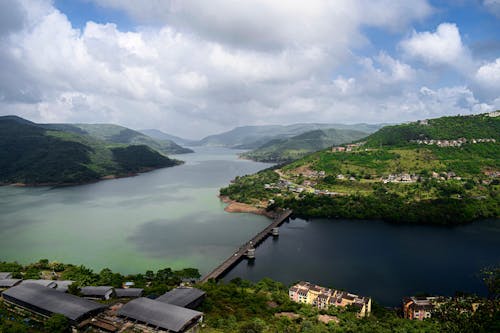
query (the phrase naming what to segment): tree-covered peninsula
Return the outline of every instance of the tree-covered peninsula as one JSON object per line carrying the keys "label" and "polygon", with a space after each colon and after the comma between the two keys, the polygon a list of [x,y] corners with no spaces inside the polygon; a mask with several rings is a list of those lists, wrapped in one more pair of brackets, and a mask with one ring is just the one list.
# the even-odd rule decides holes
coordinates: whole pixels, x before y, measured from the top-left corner
{"label": "tree-covered peninsula", "polygon": [[83,132],[75,131],[73,126],[37,124],[15,116],[0,117],[0,184],[49,185],[61,185],[78,184],[95,181],[104,178],[129,176],[134,174],[159,168],[177,165],[182,162],[167,157],[158,151],[146,145],[133,145],[114,143],[98,139]]}
{"label": "tree-covered peninsula", "polygon": [[499,112],[479,115],[447,117],[385,127],[360,142],[332,147],[310,155],[291,163],[262,171],[256,174],[236,178],[228,187],[220,189],[220,194],[233,200],[269,209],[280,208],[291,208],[298,216],[364,219],[379,219],[400,223],[459,224],[479,219],[500,217],[500,121]]}

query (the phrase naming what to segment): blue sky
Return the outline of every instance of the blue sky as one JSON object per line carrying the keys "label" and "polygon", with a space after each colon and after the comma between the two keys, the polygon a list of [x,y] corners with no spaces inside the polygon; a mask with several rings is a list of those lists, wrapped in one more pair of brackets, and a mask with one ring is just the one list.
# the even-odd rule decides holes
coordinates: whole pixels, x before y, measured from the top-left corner
{"label": "blue sky", "polygon": [[6,0],[0,4],[0,64],[4,70],[0,75],[0,114],[16,114],[35,121],[52,122],[112,122],[135,128],[155,128],[186,137],[198,137],[242,125],[257,124],[287,124],[299,122],[399,122],[446,115],[488,112],[500,107],[500,0],[450,1],[329,0],[245,1],[215,0],[142,0]]}

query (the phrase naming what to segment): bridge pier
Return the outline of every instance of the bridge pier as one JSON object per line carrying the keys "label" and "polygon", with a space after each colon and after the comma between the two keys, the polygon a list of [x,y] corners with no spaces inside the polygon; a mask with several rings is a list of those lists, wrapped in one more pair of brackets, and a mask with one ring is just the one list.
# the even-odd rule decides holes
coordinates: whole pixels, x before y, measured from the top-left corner
{"label": "bridge pier", "polygon": [[246,254],[245,254],[248,259],[255,259],[255,248],[249,248],[248,250],[247,248]]}

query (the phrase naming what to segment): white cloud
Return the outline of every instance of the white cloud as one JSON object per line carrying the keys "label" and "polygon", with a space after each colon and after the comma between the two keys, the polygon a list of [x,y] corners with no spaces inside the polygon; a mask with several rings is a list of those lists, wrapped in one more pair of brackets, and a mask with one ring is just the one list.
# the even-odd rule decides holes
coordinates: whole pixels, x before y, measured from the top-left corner
{"label": "white cloud", "polygon": [[[258,0],[253,2],[239,1],[168,1],[94,0],[102,5],[122,9],[144,22],[155,19],[158,25],[137,27],[136,31],[123,32],[113,23],[103,24],[89,22],[80,30],[73,27],[65,15],[54,8],[49,0],[20,0],[22,24],[13,24],[0,39],[0,114],[16,113],[35,121],[49,122],[112,122],[135,128],[155,127],[180,135],[197,137],[244,124],[310,122],[385,122],[420,118],[419,113],[437,115],[489,107],[495,103],[481,103],[469,88],[460,87],[447,91],[437,87],[431,95],[418,92],[421,86],[434,86],[414,63],[382,51],[373,57],[355,55],[356,50],[364,43],[363,29],[367,26],[393,30],[402,29],[412,22],[426,17],[433,11],[426,1],[402,1],[392,5],[388,0],[364,1],[290,0],[286,6],[276,1]],[[425,61],[435,53],[440,64],[467,54],[456,25],[439,25],[435,33],[416,33],[407,41],[421,41],[437,48],[429,54],[421,46],[413,56]],[[453,38],[457,56],[441,55],[440,43]],[[339,76],[340,71],[347,66],[355,67],[357,72]],[[476,81],[483,75],[478,70]]]}
{"label": "white cloud", "polygon": [[500,18],[500,0],[484,0],[483,3],[484,5],[491,13]]}
{"label": "white cloud", "polygon": [[485,64],[478,69],[476,75],[477,80],[483,84],[490,87],[500,90],[500,58],[498,58],[493,62]]}
{"label": "white cloud", "polygon": [[437,28],[435,32],[419,32],[414,31],[411,37],[401,42],[400,45],[404,52],[409,56],[423,61],[429,65],[440,65],[445,64],[455,66],[461,66],[464,59],[468,57],[468,52],[463,44],[458,27],[454,24],[450,23],[441,23]]}

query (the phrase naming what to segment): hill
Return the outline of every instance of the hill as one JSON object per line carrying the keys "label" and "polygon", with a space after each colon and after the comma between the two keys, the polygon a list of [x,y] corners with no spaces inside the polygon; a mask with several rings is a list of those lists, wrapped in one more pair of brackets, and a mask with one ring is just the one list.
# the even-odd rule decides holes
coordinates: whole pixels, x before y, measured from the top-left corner
{"label": "hill", "polygon": [[281,139],[286,139],[310,131],[322,129],[329,129],[333,128],[337,129],[363,131],[371,134],[383,125],[371,124],[356,124],[352,125],[340,124],[294,124],[285,126],[281,125],[245,126],[236,128],[230,131],[215,135],[208,136],[196,143],[196,145],[211,146],[218,146],[239,149],[254,149],[258,148],[272,140]]}
{"label": "hill", "polygon": [[15,116],[0,117],[0,184],[6,184],[19,183],[31,185],[50,184],[76,184],[95,181],[107,176],[125,176],[157,168],[178,165],[179,161],[173,160],[144,145],[138,145],[110,144],[85,134],[71,125],[61,125],[58,130],[51,126],[36,124]]}
{"label": "hill", "polygon": [[112,144],[145,145],[164,154],[180,154],[194,152],[191,150],[180,146],[173,141],[164,139],[158,140],[139,132],[122,126],[111,124],[45,124],[45,128],[59,129],[64,131],[71,132],[78,134],[88,135],[102,141]]}
{"label": "hill", "polygon": [[272,209],[282,207],[292,208],[296,214],[308,217],[338,217],[362,219],[380,219],[400,223],[459,224],[483,218],[500,218],[500,143],[498,139],[500,132],[500,117],[492,117],[493,113],[472,116],[446,117],[416,123],[385,127],[357,144],[346,145],[314,153],[277,169],[266,170],[256,174],[238,178],[226,188],[221,189],[221,194],[234,200]]}
{"label": "hill", "polygon": [[143,130],[139,130],[139,132],[152,138],[158,140],[167,140],[172,141],[179,145],[184,146],[190,146],[195,144],[196,142],[195,140],[191,140],[182,138],[177,136],[162,132],[162,131],[155,129],[145,129]]}
{"label": "hill", "polygon": [[354,130],[338,129],[320,129],[308,132],[286,139],[278,139],[272,140],[263,145],[258,148],[240,155],[243,158],[249,159],[262,162],[269,162],[278,163],[289,162],[302,157],[309,153],[324,149],[332,146],[354,141],[366,137],[369,133]]}

